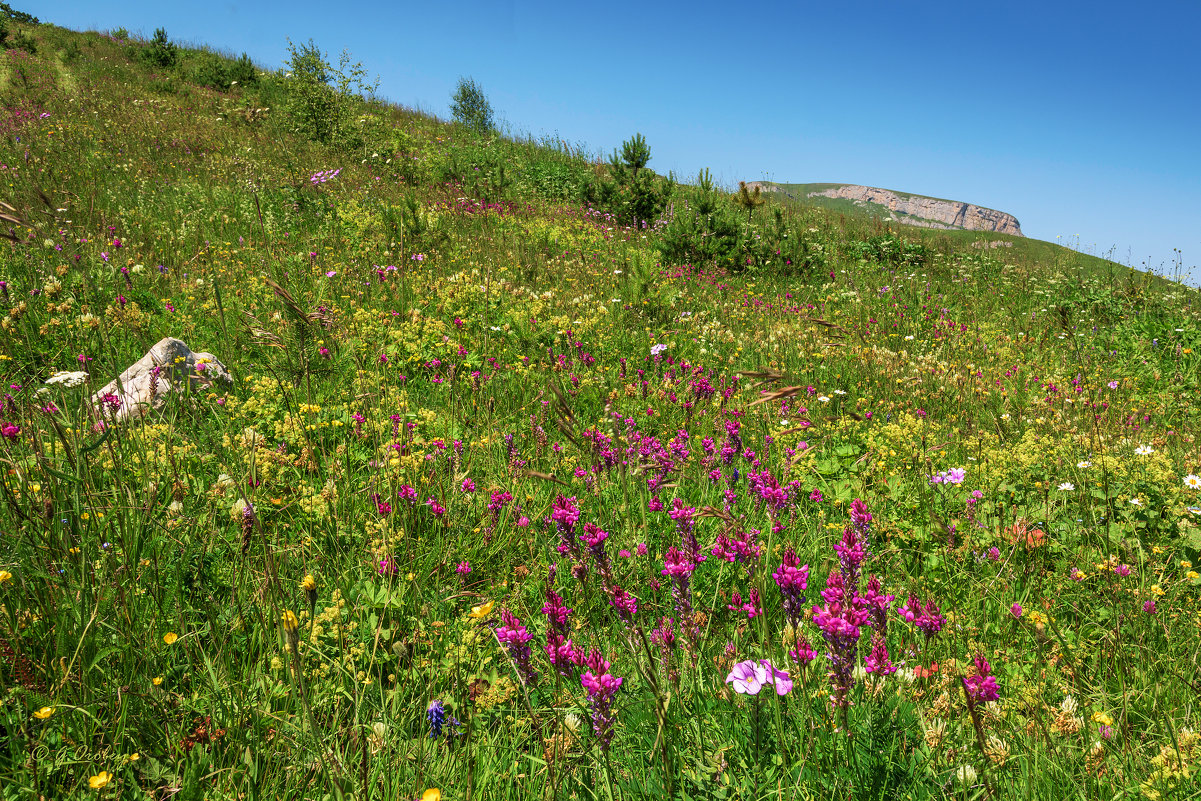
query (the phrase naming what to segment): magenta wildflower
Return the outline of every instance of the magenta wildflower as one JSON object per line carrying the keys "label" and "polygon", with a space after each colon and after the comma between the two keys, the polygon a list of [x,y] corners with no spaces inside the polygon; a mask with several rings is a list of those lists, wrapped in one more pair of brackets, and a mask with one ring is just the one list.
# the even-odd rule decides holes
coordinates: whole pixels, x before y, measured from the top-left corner
{"label": "magenta wildflower", "polygon": [[489,512],[494,517],[498,517],[500,513],[512,499],[511,493],[504,491],[493,491],[490,496],[490,500],[487,508]]}
{"label": "magenta wildflower", "polygon": [[507,610],[503,610],[501,614],[502,624],[494,630],[496,638],[508,651],[516,667],[522,682],[527,686],[533,685],[537,678],[537,674],[530,662],[530,648],[528,644],[532,636],[520,620]]}
{"label": "magenta wildflower", "polygon": [[651,643],[659,647],[661,667],[673,685],[678,684],[679,674],[675,667],[672,652],[675,641],[675,634],[673,626],[673,619],[665,617],[661,619],[659,626],[652,630],[651,637]]}
{"label": "magenta wildflower", "polygon": [[744,604],[741,594],[735,590],[732,594],[731,603],[726,607],[731,611],[741,611],[747,614],[749,620],[763,613],[758,588],[750,588],[747,601]]}
{"label": "magenta wildflower", "polygon": [[620,619],[625,622],[632,622],[633,618],[637,611],[637,599],[619,586],[614,586],[610,593],[610,603],[616,611]]}
{"label": "magenta wildflower", "polygon": [[816,658],[817,654],[806,637],[803,633],[798,632],[796,642],[794,646],[789,652],[790,657],[802,668],[806,667]]}
{"label": "magenta wildflower", "polygon": [[469,562],[465,560],[458,563],[456,567],[456,573],[463,575],[469,574],[471,571],[471,566]]}
{"label": "magenta wildflower", "polygon": [[886,633],[887,625],[887,612],[895,596],[884,594],[881,590],[881,583],[878,577],[874,574],[869,577],[867,586],[862,598],[871,615],[870,622],[874,629],[882,634]]}
{"label": "magenta wildflower", "polygon": [[784,610],[789,622],[795,627],[799,626],[805,601],[804,593],[809,577],[809,565],[800,565],[800,559],[790,545],[784,551],[781,565],[772,575],[782,594]]}
{"label": "magenta wildflower", "polygon": [[1015,620],[1021,618],[1023,613],[1023,609],[1019,603],[1015,602],[1010,608],[1010,614]]}
{"label": "magenta wildflower", "polygon": [[991,674],[991,667],[981,653],[973,659],[977,670],[976,675],[964,678],[963,682],[966,689],[969,704],[973,707],[981,703],[999,700],[999,689],[996,679]]}
{"label": "magenta wildflower", "polygon": [[896,672],[898,668],[891,663],[882,632],[876,631],[872,636],[870,653],[865,659],[865,669],[867,673],[885,676]]}
{"label": "magenta wildflower", "polygon": [[623,682],[622,678],[609,673],[610,663],[602,657],[599,651],[593,649],[585,661],[585,666],[589,669],[581,675],[581,683],[587,694],[591,708],[591,719],[594,732],[601,743],[603,749],[607,751],[614,735],[613,726],[615,717],[612,711],[612,700]]}

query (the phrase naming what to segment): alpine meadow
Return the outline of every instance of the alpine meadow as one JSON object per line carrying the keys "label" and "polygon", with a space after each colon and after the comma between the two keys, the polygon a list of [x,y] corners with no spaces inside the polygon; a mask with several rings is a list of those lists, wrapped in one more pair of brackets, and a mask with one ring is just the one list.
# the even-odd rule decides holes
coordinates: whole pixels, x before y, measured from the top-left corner
{"label": "alpine meadow", "polygon": [[383,100],[367,66],[296,41],[282,66],[155,36],[69,31],[0,4],[0,665],[0,800],[61,799],[727,799],[1181,799],[1201,796],[1201,667],[1201,298],[1197,289],[1057,245],[1002,233],[914,227],[842,200],[806,204],[751,186],[655,172],[655,143],[636,131],[602,158],[583,145],[503,131],[481,81],[460,77],[450,122]]}

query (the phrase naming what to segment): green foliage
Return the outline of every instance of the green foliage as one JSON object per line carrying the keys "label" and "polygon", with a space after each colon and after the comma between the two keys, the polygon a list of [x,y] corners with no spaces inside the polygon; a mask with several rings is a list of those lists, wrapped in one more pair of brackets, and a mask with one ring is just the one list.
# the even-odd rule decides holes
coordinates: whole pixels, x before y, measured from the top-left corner
{"label": "green foliage", "polygon": [[0,13],[3,19],[10,19],[21,24],[37,25],[41,23],[37,17],[22,11],[13,9],[7,2],[0,2]]}
{"label": "green foliage", "polygon": [[140,58],[146,63],[154,67],[163,68],[172,68],[178,63],[179,53],[177,45],[170,40],[165,29],[160,27],[155,30],[153,39],[148,42],[140,51]]}
{"label": "green foliage", "polygon": [[674,204],[670,222],[665,226],[656,247],[667,264],[710,264],[726,268],[735,268],[737,261],[742,233],[721,192],[714,186],[709,169],[703,169],[698,175],[695,187],[679,193]]}
{"label": "green foliage", "polygon": [[610,159],[608,178],[589,185],[586,198],[600,207],[613,212],[621,222],[646,227],[656,222],[664,210],[674,191],[675,183],[673,178],[662,179],[646,168],[651,158],[650,149],[643,135],[637,133],[623,143],[620,153],[615,150]]}
{"label": "green foliage", "polygon": [[237,61],[230,65],[228,74],[231,82],[246,87],[251,87],[257,84],[259,80],[259,71],[247,53],[243,52]]}
{"label": "green foliage", "polygon": [[851,252],[858,257],[879,264],[894,267],[911,269],[927,266],[932,260],[934,252],[930,246],[891,235],[884,234],[851,244]]}
{"label": "green foliage", "polygon": [[474,79],[460,77],[452,99],[450,109],[454,120],[478,133],[487,133],[495,128],[493,109],[484,92]]}
{"label": "green foliage", "polygon": [[37,42],[28,31],[20,28],[11,29],[8,20],[10,18],[16,21],[24,21],[19,18],[19,11],[8,17],[0,17],[0,48],[8,50],[22,50],[34,56],[37,52]]}
{"label": "green foliage", "polygon": [[192,81],[198,85],[224,92],[230,89],[232,78],[227,60],[215,54],[207,52],[199,52],[193,59]]}
{"label": "green foliage", "polygon": [[[673,206],[671,221],[664,228],[656,246],[666,263],[673,264],[715,265],[731,271],[749,270],[787,275],[807,275],[826,263],[822,247],[805,228],[797,213],[776,206],[768,224],[754,224],[749,218],[750,212],[764,203],[757,190],[753,193],[747,192],[744,183],[732,202],[714,186],[709,170],[701,170],[695,186],[680,192]],[[736,208],[748,210],[748,221],[741,224],[737,218]]]}
{"label": "green foliage", "polygon": [[745,181],[740,181],[739,190],[735,195],[735,203],[747,213],[748,225],[751,220],[752,215],[755,209],[762,205],[765,201],[761,196],[761,187],[756,185],[752,192]]}
{"label": "green foliage", "polygon": [[362,147],[363,139],[354,126],[354,102],[363,100],[363,95],[373,95],[378,87],[378,79],[372,84],[367,83],[367,73],[359,62],[351,63],[348,51],[341,53],[338,67],[332,66],[313,40],[300,45],[288,41],[289,57],[285,85],[288,112],[296,132],[304,137],[323,144],[332,144],[348,149]]}

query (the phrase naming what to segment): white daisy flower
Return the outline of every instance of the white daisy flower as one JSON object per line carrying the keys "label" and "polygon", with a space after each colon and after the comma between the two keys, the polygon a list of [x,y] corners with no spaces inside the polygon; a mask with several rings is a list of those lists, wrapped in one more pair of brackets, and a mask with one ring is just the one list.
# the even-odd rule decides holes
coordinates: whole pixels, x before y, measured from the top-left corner
{"label": "white daisy flower", "polygon": [[1140,445],[1135,451],[1135,455],[1146,456],[1154,453],[1154,449],[1147,445]]}
{"label": "white daisy flower", "polygon": [[1183,478],[1185,486],[1194,489],[1201,489],[1201,477],[1194,474],[1189,474]]}
{"label": "white daisy flower", "polygon": [[1058,489],[1062,491],[1072,491],[1076,488],[1072,483],[1068,482],[1064,482],[1058,485]]}
{"label": "white daisy flower", "polygon": [[1085,469],[1091,466],[1091,462],[1087,460],[1082,460],[1077,463],[1077,467],[1080,469]]}

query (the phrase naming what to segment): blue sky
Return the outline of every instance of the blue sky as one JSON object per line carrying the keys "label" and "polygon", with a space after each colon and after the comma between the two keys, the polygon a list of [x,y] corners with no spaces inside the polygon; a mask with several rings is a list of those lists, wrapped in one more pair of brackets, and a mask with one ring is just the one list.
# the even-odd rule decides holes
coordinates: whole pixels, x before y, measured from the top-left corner
{"label": "blue sky", "polygon": [[148,36],[160,25],[175,39],[243,52],[266,66],[283,66],[287,40],[314,41],[334,59],[345,48],[379,80],[382,96],[444,117],[458,77],[471,76],[484,88],[499,116],[514,132],[551,135],[607,153],[636,131],[648,137],[654,169],[687,178],[706,166],[727,185],[742,179],[859,183],[972,202],[1013,213],[1027,234],[1171,275],[1178,250],[1191,284],[1201,280],[1201,179],[1201,3],[1023,2],[658,3],[653,5],[525,2],[275,2],[164,2],[160,0],[19,0],[13,5],[66,28],[105,30],[120,27]]}

